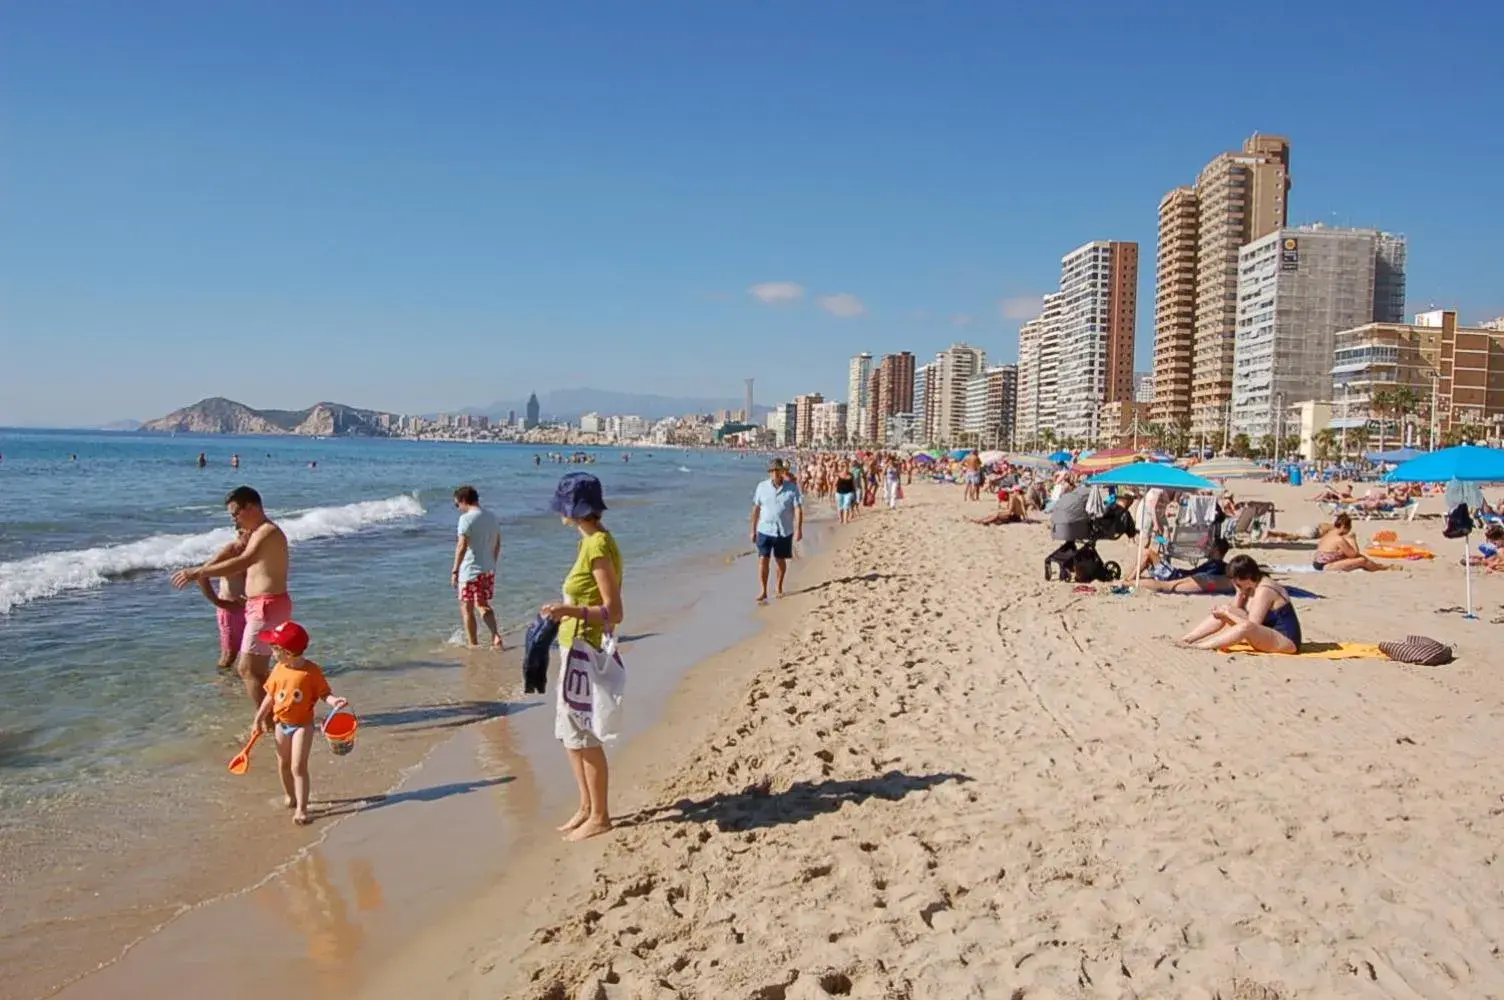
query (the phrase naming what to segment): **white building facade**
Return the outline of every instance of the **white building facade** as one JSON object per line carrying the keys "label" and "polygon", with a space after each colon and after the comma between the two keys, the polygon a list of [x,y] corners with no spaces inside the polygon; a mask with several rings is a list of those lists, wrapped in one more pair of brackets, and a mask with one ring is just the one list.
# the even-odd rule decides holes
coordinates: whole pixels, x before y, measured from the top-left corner
{"label": "white building facade", "polygon": [[864,437],[867,410],[871,403],[869,399],[869,382],[873,359],[872,355],[865,352],[852,357],[849,364],[847,406],[846,441],[858,441]]}
{"label": "white building facade", "polygon": [[1331,401],[1336,332],[1375,322],[1401,322],[1405,289],[1405,238],[1377,231],[1314,226],[1282,229],[1245,245],[1239,252],[1237,318],[1235,327],[1233,389],[1229,416],[1231,434],[1246,434],[1253,442],[1282,431],[1277,413],[1301,401]]}

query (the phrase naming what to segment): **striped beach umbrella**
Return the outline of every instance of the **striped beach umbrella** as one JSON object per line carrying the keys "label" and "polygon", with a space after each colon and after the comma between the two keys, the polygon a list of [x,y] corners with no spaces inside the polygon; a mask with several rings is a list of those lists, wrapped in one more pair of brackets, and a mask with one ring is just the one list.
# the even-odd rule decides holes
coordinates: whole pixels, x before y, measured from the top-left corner
{"label": "striped beach umbrella", "polygon": [[1228,456],[1210,459],[1190,466],[1189,471],[1205,479],[1219,480],[1236,479],[1264,479],[1270,474],[1270,470],[1250,460]]}
{"label": "striped beach umbrella", "polygon": [[1072,468],[1073,472],[1084,474],[1097,474],[1142,460],[1143,456],[1141,452],[1131,449],[1109,449],[1094,452],[1089,456],[1078,459]]}

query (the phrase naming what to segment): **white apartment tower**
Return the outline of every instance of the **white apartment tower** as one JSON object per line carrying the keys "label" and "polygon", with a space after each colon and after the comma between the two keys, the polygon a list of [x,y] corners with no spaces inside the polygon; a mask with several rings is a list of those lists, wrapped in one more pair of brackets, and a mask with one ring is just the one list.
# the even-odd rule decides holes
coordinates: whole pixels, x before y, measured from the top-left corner
{"label": "white apartment tower", "polygon": [[1058,402],[1056,410],[1056,434],[1063,439],[1095,441],[1099,433],[1098,413],[1105,402],[1132,401],[1138,248],[1134,242],[1093,241],[1067,254],[1061,261]]}
{"label": "white apartment tower", "polygon": [[1041,315],[1024,325],[1020,332],[1020,351],[1015,428],[1017,438],[1032,447],[1039,446],[1046,432],[1056,433],[1060,351],[1060,328],[1064,305],[1063,298],[1058,292],[1043,296]]}
{"label": "white apartment tower", "polygon": [[967,396],[967,386],[972,377],[982,372],[986,366],[985,350],[962,343],[958,343],[937,354],[934,363],[938,373],[935,400],[927,401],[933,408],[935,425],[932,432],[936,441],[945,444],[958,441],[965,429]]}
{"label": "white apartment tower", "polygon": [[1373,230],[1328,228],[1319,226],[1279,229],[1242,247],[1239,256],[1230,433],[1247,435],[1255,442],[1278,431],[1276,412],[1297,402],[1331,400],[1335,333],[1374,322],[1400,323],[1404,312],[1406,243],[1403,237]]}
{"label": "white apartment tower", "polygon": [[846,436],[848,441],[857,441],[863,438],[867,422],[866,415],[870,404],[869,397],[869,381],[872,368],[873,354],[863,352],[852,357],[849,365],[847,409],[847,427]]}

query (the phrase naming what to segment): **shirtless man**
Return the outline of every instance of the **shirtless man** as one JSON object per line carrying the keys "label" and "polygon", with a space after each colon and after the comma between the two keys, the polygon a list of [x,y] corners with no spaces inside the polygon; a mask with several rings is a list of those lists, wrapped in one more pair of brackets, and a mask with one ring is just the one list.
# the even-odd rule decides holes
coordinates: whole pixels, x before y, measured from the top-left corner
{"label": "shirtless man", "polygon": [[259,492],[248,486],[239,486],[225,497],[226,508],[238,531],[247,533],[245,544],[239,554],[217,557],[203,566],[179,571],[172,576],[173,586],[180,589],[203,578],[221,578],[245,573],[245,628],[237,668],[249,698],[259,706],[264,696],[264,685],[269,673],[271,648],[257,637],[260,632],[291,620],[293,604],[287,590],[289,555],[287,538],[280,528],[266,517]]}

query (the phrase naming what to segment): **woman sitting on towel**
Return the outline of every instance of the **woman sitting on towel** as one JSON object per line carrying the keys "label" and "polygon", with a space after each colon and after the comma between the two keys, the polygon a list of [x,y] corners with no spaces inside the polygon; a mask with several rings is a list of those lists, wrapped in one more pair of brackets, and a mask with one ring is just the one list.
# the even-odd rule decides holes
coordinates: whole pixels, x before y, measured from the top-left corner
{"label": "woman sitting on towel", "polygon": [[1259,652],[1293,654],[1298,652],[1302,640],[1300,623],[1286,590],[1266,576],[1252,557],[1241,554],[1228,561],[1228,574],[1238,594],[1233,604],[1220,606],[1203,622],[1181,639],[1182,644],[1209,650],[1223,649],[1239,643],[1246,643]]}
{"label": "woman sitting on towel", "polygon": [[1313,566],[1317,571],[1344,572],[1359,570],[1370,571],[1383,571],[1389,568],[1368,558],[1360,551],[1352,534],[1352,525],[1350,515],[1341,512],[1334,519],[1332,528],[1321,537],[1313,557]]}

